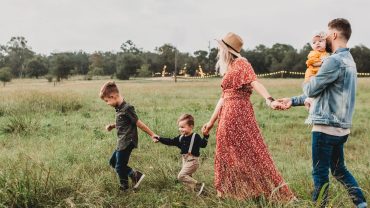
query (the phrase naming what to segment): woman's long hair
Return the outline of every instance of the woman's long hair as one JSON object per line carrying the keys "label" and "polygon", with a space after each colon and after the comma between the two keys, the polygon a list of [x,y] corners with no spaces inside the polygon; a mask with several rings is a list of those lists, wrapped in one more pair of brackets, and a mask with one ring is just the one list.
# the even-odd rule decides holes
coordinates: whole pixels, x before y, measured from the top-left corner
{"label": "woman's long hair", "polygon": [[217,56],[218,62],[217,60],[216,66],[216,70],[220,70],[219,71],[222,76],[227,72],[228,68],[231,63],[236,57],[236,56],[229,52],[227,47],[220,44],[218,48],[219,50]]}

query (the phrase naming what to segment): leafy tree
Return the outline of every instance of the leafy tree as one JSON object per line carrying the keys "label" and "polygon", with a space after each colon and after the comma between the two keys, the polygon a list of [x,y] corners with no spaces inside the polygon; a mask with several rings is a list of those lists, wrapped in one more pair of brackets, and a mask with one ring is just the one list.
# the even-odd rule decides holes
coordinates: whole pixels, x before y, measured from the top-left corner
{"label": "leafy tree", "polygon": [[79,52],[71,54],[69,55],[73,57],[73,59],[72,57],[74,64],[74,69],[72,73],[74,74],[78,74],[83,75],[87,74],[89,70],[89,56],[86,52],[80,51]]}
{"label": "leafy tree", "polygon": [[208,71],[208,52],[203,50],[198,50],[194,52],[194,53],[198,66],[200,65],[204,71]]}
{"label": "leafy tree", "polygon": [[357,71],[363,73],[367,72],[366,73],[370,72],[370,49],[363,45],[358,45],[360,46],[356,46],[350,50],[355,62],[357,67]]}
{"label": "leafy tree", "polygon": [[146,52],[142,54],[142,56],[145,64],[146,63],[148,66],[148,70],[153,74],[159,72],[161,72],[163,68],[163,66],[160,61],[160,55],[156,53],[148,52]]}
{"label": "leafy tree", "polygon": [[[272,71],[272,72],[281,70],[286,69],[287,65],[286,67],[283,63],[284,58],[289,56],[290,55],[295,52],[295,49],[291,46],[290,45],[277,43],[278,44],[274,44],[271,49],[267,51],[268,55],[267,56],[269,60],[267,60],[271,63],[270,67],[270,71]],[[287,63],[289,61],[288,59]]]}
{"label": "leafy tree", "polygon": [[[6,65],[5,61],[6,57],[2,52],[0,49],[0,68],[4,67]],[[0,48],[1,50],[1,45]]]}
{"label": "leafy tree", "polygon": [[209,63],[208,72],[213,73],[211,72],[216,72],[215,65],[216,67],[217,59],[218,49],[216,48],[211,48],[210,51],[208,58],[209,59]]}
{"label": "leafy tree", "polygon": [[103,52],[95,52],[89,56],[89,62],[90,64],[88,68],[88,74],[91,75],[103,75],[104,73],[103,69],[104,59]]}
{"label": "leafy tree", "polygon": [[[177,48],[172,45],[167,43],[155,49],[158,52],[159,56],[159,60],[162,69],[165,64],[167,67],[167,71],[170,72],[174,72],[175,70],[175,56],[178,56],[179,52]],[[178,66],[180,66],[179,64]]]}
{"label": "leafy tree", "polygon": [[46,64],[46,60],[41,56],[35,56],[35,57],[31,59],[27,62],[26,69],[26,74],[30,77],[34,77],[39,78],[39,76],[47,75],[48,71]]}
{"label": "leafy tree", "polygon": [[269,49],[264,45],[261,44],[261,45],[256,46],[256,48],[252,50],[248,50],[246,51],[242,50],[241,53],[241,55],[247,58],[250,63],[251,63],[253,68],[256,73],[264,73],[268,72],[270,67],[271,63],[270,63],[266,61],[270,59],[266,56],[267,54]]}
{"label": "leafy tree", "polygon": [[4,88],[6,83],[6,82],[10,82],[12,78],[11,69],[8,67],[4,67],[0,69],[0,81],[4,82],[3,83]]}
{"label": "leafy tree", "polygon": [[100,76],[104,75],[104,71],[103,68],[96,67],[92,69],[88,72],[88,75],[95,76]]}
{"label": "leafy tree", "polygon": [[103,62],[102,66],[104,74],[105,75],[112,75],[116,73],[116,61],[117,55],[111,52],[105,52],[103,55]]}
{"label": "leafy tree", "polygon": [[123,53],[119,55],[118,54],[116,66],[117,64],[117,70],[116,75],[118,79],[124,80],[128,80],[130,76],[135,75],[136,75],[138,69],[141,67],[142,63],[142,59],[138,56],[131,53]]}
{"label": "leafy tree", "polygon": [[125,53],[131,53],[137,55],[141,53],[142,53],[142,49],[138,48],[133,42],[134,41],[128,40],[124,43],[122,43],[121,48],[121,50]]}
{"label": "leafy tree", "polygon": [[178,65],[180,70],[186,66],[186,74],[188,74],[192,76],[196,74],[195,73],[199,66],[197,59],[194,57],[190,55],[192,54],[186,53],[180,53],[178,56]]}
{"label": "leafy tree", "polygon": [[52,69],[52,73],[56,78],[57,81],[60,81],[62,79],[68,79],[68,76],[70,73],[74,68],[74,64],[73,59],[67,54],[69,53],[55,53],[57,54],[53,54],[51,58]]}
{"label": "leafy tree", "polygon": [[141,77],[149,77],[153,74],[152,73],[149,69],[149,64],[143,64],[138,70],[138,76]]}
{"label": "leafy tree", "polygon": [[4,55],[5,53],[5,64],[11,68],[11,73],[15,76],[23,77],[24,75],[25,65],[27,60],[33,57],[34,53],[31,49],[27,44],[27,40],[23,37],[20,36],[16,37],[12,37],[8,43],[4,46],[1,46],[1,50]]}
{"label": "leafy tree", "polygon": [[312,49],[309,43],[303,46],[303,47],[296,56],[297,57],[295,63],[295,65],[290,69],[293,71],[304,72],[306,69],[307,68],[306,63],[307,57],[309,53]]}

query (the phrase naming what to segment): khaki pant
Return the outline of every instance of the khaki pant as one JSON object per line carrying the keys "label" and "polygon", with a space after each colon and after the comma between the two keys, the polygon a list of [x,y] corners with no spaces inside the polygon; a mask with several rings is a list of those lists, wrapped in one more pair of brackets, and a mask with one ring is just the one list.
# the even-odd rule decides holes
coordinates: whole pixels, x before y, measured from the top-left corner
{"label": "khaki pant", "polygon": [[196,157],[192,155],[185,154],[183,155],[182,156],[182,168],[178,175],[178,180],[182,182],[185,185],[192,190],[194,190],[195,187],[198,182],[198,181],[193,178],[192,179],[192,174],[195,173],[195,172],[199,166],[199,157]]}

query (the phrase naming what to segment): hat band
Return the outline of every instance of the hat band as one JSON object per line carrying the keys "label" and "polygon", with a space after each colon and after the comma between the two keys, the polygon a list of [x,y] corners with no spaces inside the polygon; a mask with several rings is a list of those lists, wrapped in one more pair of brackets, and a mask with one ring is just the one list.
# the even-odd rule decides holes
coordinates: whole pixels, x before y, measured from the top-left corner
{"label": "hat band", "polygon": [[230,48],[237,53],[241,53],[239,52],[232,47],[228,44],[222,39],[221,40],[226,46]]}

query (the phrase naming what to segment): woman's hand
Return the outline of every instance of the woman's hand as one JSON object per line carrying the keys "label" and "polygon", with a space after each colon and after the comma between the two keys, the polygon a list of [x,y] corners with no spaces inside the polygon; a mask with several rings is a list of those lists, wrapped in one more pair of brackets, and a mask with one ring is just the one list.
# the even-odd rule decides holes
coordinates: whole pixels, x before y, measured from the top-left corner
{"label": "woman's hand", "polygon": [[202,131],[203,135],[209,135],[210,130],[212,129],[214,124],[213,124],[209,122],[205,124],[204,124],[202,128]]}

